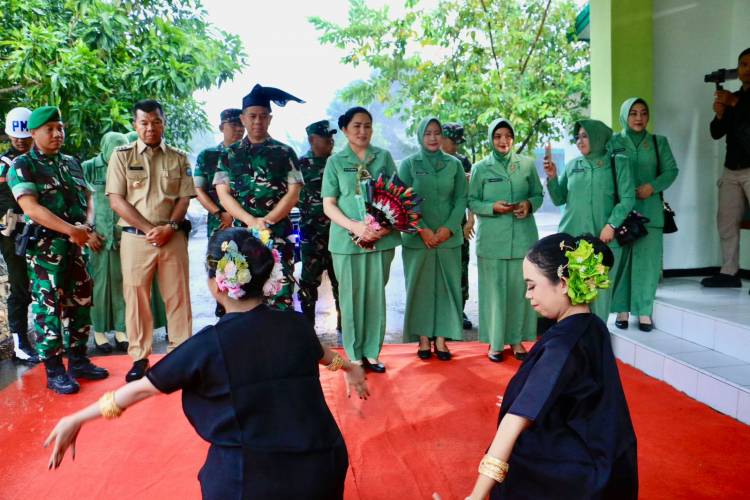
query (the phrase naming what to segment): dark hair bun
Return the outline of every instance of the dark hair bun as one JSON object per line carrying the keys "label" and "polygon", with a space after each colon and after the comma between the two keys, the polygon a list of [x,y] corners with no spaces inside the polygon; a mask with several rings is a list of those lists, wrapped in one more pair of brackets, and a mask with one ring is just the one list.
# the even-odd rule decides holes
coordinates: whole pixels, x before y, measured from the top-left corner
{"label": "dark hair bun", "polygon": [[250,272],[252,276],[251,281],[241,286],[245,293],[242,299],[263,297],[263,287],[270,276],[275,263],[272,252],[256,238],[246,228],[230,228],[225,230],[215,232],[209,241],[207,252],[207,266],[209,277],[215,278],[217,262],[226,254],[221,247],[225,241],[234,241],[237,245],[239,253],[245,257]]}
{"label": "dark hair bun", "polygon": [[373,121],[372,114],[365,108],[360,106],[356,106],[349,109],[343,114],[338,118],[338,128],[343,129],[347,127],[353,118],[356,114],[361,113],[366,114],[370,118],[371,122]]}
{"label": "dark hair bun", "polygon": [[563,276],[568,277],[567,268],[568,258],[564,255],[571,247],[576,248],[581,240],[589,242],[593,247],[595,253],[602,253],[603,257],[602,263],[611,269],[614,264],[614,255],[609,247],[598,238],[588,234],[577,236],[573,236],[567,233],[557,233],[544,237],[537,241],[527,254],[526,258],[541,270],[542,274],[553,283],[559,283],[558,269],[563,265]]}

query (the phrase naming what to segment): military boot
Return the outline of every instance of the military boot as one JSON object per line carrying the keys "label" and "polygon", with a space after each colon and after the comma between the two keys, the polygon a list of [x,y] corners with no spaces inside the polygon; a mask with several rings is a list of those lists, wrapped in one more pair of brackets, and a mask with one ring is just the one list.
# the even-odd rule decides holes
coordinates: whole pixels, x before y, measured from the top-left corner
{"label": "military boot", "polygon": [[44,362],[47,378],[47,387],[55,392],[59,394],[73,394],[78,392],[80,388],[78,382],[67,373],[63,364],[61,354],[44,360]]}
{"label": "military boot", "polygon": [[86,345],[71,348],[69,356],[69,364],[68,371],[70,375],[76,378],[91,380],[98,380],[107,378],[109,374],[106,369],[94,365],[86,355]]}

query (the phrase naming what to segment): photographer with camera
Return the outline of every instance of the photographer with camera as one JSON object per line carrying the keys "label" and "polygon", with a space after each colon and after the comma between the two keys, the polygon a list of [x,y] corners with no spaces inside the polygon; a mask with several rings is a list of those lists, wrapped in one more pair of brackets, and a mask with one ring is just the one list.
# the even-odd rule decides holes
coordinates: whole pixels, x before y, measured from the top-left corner
{"label": "photographer with camera", "polygon": [[[743,86],[737,91],[732,93],[721,88],[719,80],[709,80],[717,83],[713,108],[716,115],[710,125],[711,136],[716,140],[726,136],[726,155],[724,172],[718,183],[719,197],[717,223],[722,249],[722,266],[718,274],[701,280],[704,287],[742,287],[741,281],[738,275],[739,265],[739,234],[740,226],[750,195],[750,47],[741,52],[738,58],[737,75]],[[711,75],[706,76],[708,82]]]}

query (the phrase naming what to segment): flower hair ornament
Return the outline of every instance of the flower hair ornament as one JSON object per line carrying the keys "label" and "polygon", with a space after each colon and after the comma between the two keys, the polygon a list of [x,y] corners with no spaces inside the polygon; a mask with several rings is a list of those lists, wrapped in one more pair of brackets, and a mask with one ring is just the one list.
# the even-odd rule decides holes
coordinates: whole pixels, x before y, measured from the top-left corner
{"label": "flower hair ornament", "polygon": [[564,240],[560,244],[560,249],[565,252],[565,256],[568,260],[567,264],[558,266],[557,276],[562,279],[566,268],[568,272],[567,284],[568,288],[567,293],[573,305],[591,303],[598,296],[598,289],[607,289],[610,285],[608,274],[610,268],[603,264],[603,252],[596,253],[592,244],[582,238],[576,247],[568,246]]}
{"label": "flower hair ornament", "polygon": [[[245,256],[241,254],[235,241],[223,241],[221,247],[223,254],[217,263],[215,278],[218,289],[226,292],[229,297],[236,300],[244,296],[246,292],[241,288],[253,279]],[[284,279],[281,262],[281,256],[278,250],[274,249],[270,231],[266,229],[261,231],[254,228],[250,230],[251,234],[270,250],[274,259],[274,265],[268,279],[263,286],[263,294],[270,297],[275,295],[282,289]]]}

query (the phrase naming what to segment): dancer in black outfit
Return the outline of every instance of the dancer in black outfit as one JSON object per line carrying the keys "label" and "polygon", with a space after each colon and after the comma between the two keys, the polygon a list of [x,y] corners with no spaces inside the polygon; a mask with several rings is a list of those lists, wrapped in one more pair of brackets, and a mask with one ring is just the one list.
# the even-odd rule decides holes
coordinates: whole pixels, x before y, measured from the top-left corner
{"label": "dancer in black outfit", "polygon": [[227,312],[216,325],[205,328],[162,359],[143,378],[104,395],[98,402],[61,419],[44,444],[55,443],[49,467],[58,467],[68,447],[73,447],[83,423],[99,417],[116,418],[129,406],[154,395],[182,390],[184,412],[198,434],[211,444],[206,461],[199,475],[203,499],[263,499],[300,498],[324,500],[342,498],[348,461],[344,440],[326,404],[319,380],[318,363],[331,370],[344,369],[348,383],[361,398],[367,398],[368,393],[363,370],[320,344],[310,323],[299,313],[271,310],[263,304],[263,295],[274,295],[281,274],[278,261],[264,243],[269,237],[240,227],[215,233],[209,244],[207,260],[209,290]]}

